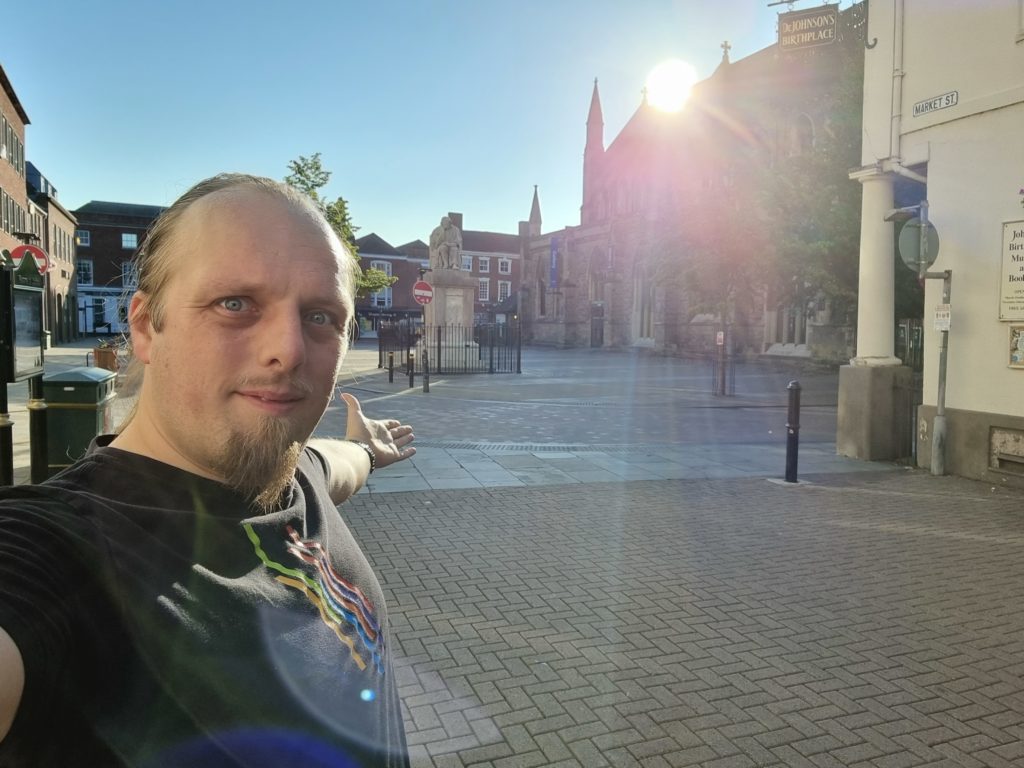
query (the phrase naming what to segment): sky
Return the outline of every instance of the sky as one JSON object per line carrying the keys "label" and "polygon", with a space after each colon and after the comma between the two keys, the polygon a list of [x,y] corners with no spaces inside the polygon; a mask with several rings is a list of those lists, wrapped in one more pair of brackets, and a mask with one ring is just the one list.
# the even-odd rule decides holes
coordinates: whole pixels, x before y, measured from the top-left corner
{"label": "sky", "polygon": [[[734,61],[775,42],[777,14],[788,6],[768,7],[769,0],[389,0],[356,2],[352,0],[181,0],[158,2],[151,0],[34,0],[9,4],[4,13],[6,42],[0,61],[29,117],[25,154],[57,188],[60,202],[72,210],[91,200],[167,205],[196,181],[222,171],[241,171],[283,179],[290,160],[318,152],[332,176],[325,195],[346,198],[358,237],[374,232],[393,245],[425,239],[447,211],[462,212],[466,229],[514,233],[529,214],[534,185],[538,185],[544,232],[579,223],[585,124],[595,77],[599,82],[608,145],[639,105],[646,76],[656,64],[673,57],[691,63],[702,80],[721,62],[723,41],[729,40]],[[11,29],[22,30],[23,44],[12,45]],[[796,2],[794,11],[818,4]]]}

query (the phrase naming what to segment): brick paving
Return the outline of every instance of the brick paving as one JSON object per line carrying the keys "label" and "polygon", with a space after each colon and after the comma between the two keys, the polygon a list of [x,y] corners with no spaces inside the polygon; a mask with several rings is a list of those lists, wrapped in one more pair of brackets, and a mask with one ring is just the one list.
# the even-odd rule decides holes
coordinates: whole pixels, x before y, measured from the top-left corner
{"label": "brick paving", "polygon": [[814,484],[795,486],[754,479],[673,480],[415,492],[356,497],[342,508],[388,590],[398,668],[414,768],[569,766],[819,766],[1024,766],[1024,493],[959,479],[903,470],[815,477]]}

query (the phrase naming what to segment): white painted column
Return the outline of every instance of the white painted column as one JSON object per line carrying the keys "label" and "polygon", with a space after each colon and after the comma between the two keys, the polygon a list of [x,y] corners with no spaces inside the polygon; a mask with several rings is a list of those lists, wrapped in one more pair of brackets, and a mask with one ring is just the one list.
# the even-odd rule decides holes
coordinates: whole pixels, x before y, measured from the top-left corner
{"label": "white painted column", "polygon": [[860,244],[857,335],[857,355],[850,363],[855,366],[877,366],[900,365],[901,361],[894,356],[894,241],[893,224],[883,219],[894,207],[894,177],[870,167],[854,173],[850,177],[862,183],[862,212]]}

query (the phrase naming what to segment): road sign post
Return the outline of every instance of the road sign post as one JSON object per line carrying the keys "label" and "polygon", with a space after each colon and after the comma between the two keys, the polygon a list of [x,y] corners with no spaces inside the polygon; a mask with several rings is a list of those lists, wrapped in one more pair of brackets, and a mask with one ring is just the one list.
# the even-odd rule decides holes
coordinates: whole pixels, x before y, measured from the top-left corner
{"label": "road sign post", "polygon": [[945,474],[945,460],[947,429],[945,406],[948,342],[950,319],[951,269],[940,272],[927,271],[937,258],[939,243],[937,229],[929,222],[929,205],[927,200],[922,200],[920,204],[890,211],[885,221],[905,221],[899,236],[899,253],[906,266],[916,272],[923,286],[925,279],[943,279],[942,309],[936,311],[936,329],[941,332],[936,410],[933,424],[931,463],[931,473],[936,476]]}
{"label": "road sign post", "polygon": [[419,304],[424,306],[428,304],[432,301],[434,293],[433,287],[427,282],[423,280],[418,280],[413,287],[413,299]]}

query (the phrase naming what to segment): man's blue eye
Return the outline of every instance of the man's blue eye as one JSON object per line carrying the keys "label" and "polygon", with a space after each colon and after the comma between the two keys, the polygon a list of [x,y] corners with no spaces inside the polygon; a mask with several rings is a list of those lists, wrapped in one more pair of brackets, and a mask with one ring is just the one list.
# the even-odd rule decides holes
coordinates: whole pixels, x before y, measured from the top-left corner
{"label": "man's blue eye", "polygon": [[320,311],[313,311],[307,316],[310,322],[317,325],[327,325],[331,323],[331,318],[327,313]]}
{"label": "man's blue eye", "polygon": [[221,301],[221,305],[230,312],[239,312],[245,310],[245,302],[243,299],[236,297],[229,297]]}

